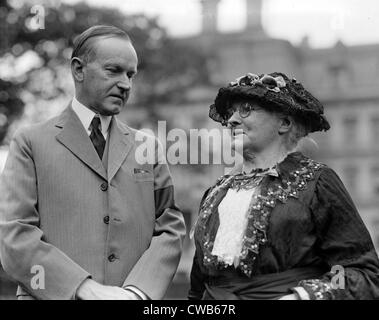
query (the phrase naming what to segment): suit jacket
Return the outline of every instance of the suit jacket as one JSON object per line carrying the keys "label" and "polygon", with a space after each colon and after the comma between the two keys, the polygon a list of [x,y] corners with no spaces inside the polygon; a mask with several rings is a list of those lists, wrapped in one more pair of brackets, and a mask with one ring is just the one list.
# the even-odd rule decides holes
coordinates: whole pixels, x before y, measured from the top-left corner
{"label": "suit jacket", "polygon": [[[86,278],[90,277],[102,284],[118,286],[134,285],[153,299],[162,299],[176,271],[180,258],[185,227],[182,215],[175,205],[173,185],[167,164],[158,161],[158,142],[153,136],[143,135],[145,141],[137,141],[136,136],[142,133],[130,128],[114,117],[110,126],[108,146],[108,165],[104,166],[77,115],[69,105],[62,114],[44,123],[17,131],[10,145],[9,155],[2,175],[0,195],[0,254],[4,270],[20,285],[17,295],[30,295],[38,299],[73,299],[77,289]],[[140,164],[135,157],[142,142],[154,147],[156,152],[152,163]],[[36,268],[42,268],[44,272],[44,289],[32,285],[36,275]]]}

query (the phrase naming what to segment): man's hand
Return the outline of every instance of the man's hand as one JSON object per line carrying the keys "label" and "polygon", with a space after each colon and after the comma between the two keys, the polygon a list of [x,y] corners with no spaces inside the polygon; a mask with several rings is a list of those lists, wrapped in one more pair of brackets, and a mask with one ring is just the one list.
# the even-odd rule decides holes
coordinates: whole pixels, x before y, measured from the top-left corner
{"label": "man's hand", "polygon": [[119,287],[115,286],[108,286],[102,285],[91,279],[86,279],[77,290],[76,297],[81,300],[139,300],[136,294],[128,290],[125,290]]}

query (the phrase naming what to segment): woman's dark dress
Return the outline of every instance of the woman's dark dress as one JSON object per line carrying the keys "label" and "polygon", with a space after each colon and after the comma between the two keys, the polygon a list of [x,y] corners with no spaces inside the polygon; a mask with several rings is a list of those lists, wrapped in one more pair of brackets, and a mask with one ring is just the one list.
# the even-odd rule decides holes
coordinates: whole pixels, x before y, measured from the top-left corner
{"label": "woman's dark dress", "polygon": [[199,215],[194,234],[196,249],[191,274],[191,286],[188,299],[277,299],[284,295],[292,293],[293,287],[303,287],[311,299],[379,299],[379,261],[370,236],[358,212],[342,182],[333,170],[304,156],[299,151],[288,155],[284,161],[277,165],[278,177],[266,175],[260,183],[261,195],[256,203],[249,208],[248,226],[245,234],[243,248],[238,269],[221,263],[211,254],[219,223],[217,207],[226,194],[228,189],[246,181],[246,177],[241,174],[222,176],[215,185],[206,191],[201,202]]}

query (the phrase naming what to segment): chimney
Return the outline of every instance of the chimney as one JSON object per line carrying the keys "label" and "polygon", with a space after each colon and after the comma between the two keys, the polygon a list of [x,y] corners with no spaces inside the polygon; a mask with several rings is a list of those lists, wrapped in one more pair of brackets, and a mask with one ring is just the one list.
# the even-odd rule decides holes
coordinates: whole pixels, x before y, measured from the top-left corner
{"label": "chimney", "polygon": [[216,33],[217,31],[217,23],[218,9],[218,5],[220,0],[201,0],[202,10],[202,32],[207,34],[212,33]]}
{"label": "chimney", "polygon": [[262,22],[262,0],[245,0],[246,2],[246,12],[247,16],[246,23],[246,30],[248,31],[261,32],[263,31]]}

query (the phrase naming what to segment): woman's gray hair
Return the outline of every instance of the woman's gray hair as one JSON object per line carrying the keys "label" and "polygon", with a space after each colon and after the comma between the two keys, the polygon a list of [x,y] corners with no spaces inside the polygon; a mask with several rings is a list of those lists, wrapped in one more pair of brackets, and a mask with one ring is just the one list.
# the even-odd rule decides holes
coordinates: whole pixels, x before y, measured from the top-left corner
{"label": "woman's gray hair", "polygon": [[280,113],[278,116],[281,118],[287,118],[291,121],[292,125],[286,137],[285,141],[286,147],[288,151],[291,151],[296,149],[300,141],[309,134],[310,130],[303,122],[290,115]]}
{"label": "woman's gray hair", "polygon": [[292,117],[290,117],[292,121],[292,125],[288,138],[288,146],[291,150],[296,148],[300,140],[305,137],[309,134],[309,130],[306,126],[301,123],[297,121]]}

